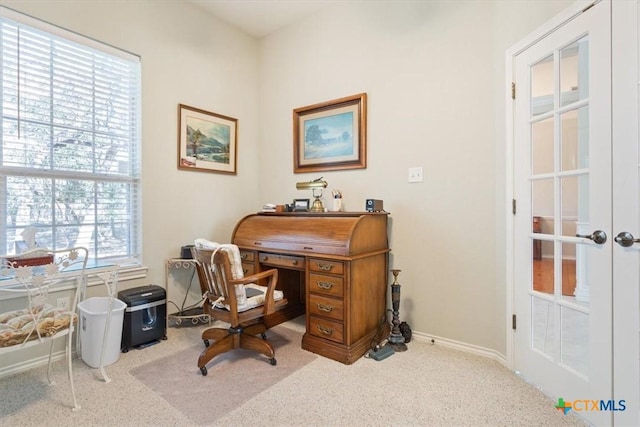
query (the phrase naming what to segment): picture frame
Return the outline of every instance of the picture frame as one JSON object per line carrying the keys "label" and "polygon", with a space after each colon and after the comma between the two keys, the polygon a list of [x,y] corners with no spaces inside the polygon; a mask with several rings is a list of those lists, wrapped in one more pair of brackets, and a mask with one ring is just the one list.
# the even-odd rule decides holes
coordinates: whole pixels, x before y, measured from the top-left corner
{"label": "picture frame", "polygon": [[293,139],[294,173],[298,173],[366,168],[366,151],[367,97],[366,93],[358,94],[313,105],[293,109]]}
{"label": "picture frame", "polygon": [[178,110],[178,169],[233,174],[237,174],[237,148],[238,120],[234,118],[192,107],[179,103]]}
{"label": "picture frame", "polygon": [[293,202],[293,211],[300,212],[304,212],[309,211],[310,203],[310,199],[294,199]]}

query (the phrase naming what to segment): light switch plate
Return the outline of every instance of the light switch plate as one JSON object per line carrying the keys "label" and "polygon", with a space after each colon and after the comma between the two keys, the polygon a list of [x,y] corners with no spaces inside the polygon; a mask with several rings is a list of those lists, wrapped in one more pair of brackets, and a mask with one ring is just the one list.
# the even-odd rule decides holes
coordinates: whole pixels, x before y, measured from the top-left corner
{"label": "light switch plate", "polygon": [[408,182],[412,183],[419,182],[423,182],[423,168],[421,167],[410,167],[408,171]]}

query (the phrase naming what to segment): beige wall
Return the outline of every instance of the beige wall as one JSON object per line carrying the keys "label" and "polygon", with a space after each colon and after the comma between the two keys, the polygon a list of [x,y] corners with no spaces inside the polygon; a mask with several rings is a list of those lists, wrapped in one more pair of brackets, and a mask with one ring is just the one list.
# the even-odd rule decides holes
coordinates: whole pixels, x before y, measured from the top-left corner
{"label": "beige wall", "polygon": [[[204,15],[184,1],[167,1],[28,1],[5,0],[2,4],[142,56],[144,263],[149,266],[149,283],[164,284],[164,259],[178,255],[180,246],[201,237],[228,242],[234,223],[243,215],[257,210],[266,202],[279,203],[310,195],[296,190],[294,182],[324,176],[330,187],[343,189],[347,210],[363,210],[365,198],[381,198],[390,214],[391,267],[401,269],[402,298],[401,315],[416,331],[490,349],[505,355],[505,165],[504,150],[505,50],[565,7],[570,1],[340,2],[259,42],[214,18]],[[292,109],[365,91],[369,95],[368,168],[363,170],[309,174],[292,174]],[[177,104],[181,103],[239,118],[238,176],[177,171]],[[424,183],[407,184],[407,167],[423,166]]]}
{"label": "beige wall", "polygon": [[[390,212],[391,267],[401,269],[402,300],[400,315],[417,331],[506,353],[505,272],[505,132],[505,50],[571,3],[563,2],[498,1],[440,2],[343,2],[264,39],[261,45],[261,138],[262,150],[261,197],[277,203],[296,197],[295,182],[323,175],[331,188],[342,188],[348,210],[363,210],[365,198],[383,199],[385,210]],[[292,174],[291,109],[353,94],[368,93],[368,167],[364,170],[302,174]],[[408,167],[423,166],[424,183],[407,183]]]}

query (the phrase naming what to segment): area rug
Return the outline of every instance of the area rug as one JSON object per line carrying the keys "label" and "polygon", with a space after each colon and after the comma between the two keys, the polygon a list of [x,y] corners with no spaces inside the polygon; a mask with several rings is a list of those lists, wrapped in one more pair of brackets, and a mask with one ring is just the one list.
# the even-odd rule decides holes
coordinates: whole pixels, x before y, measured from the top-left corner
{"label": "area rug", "polygon": [[221,417],[253,397],[272,386],[317,358],[318,356],[301,348],[302,333],[284,326],[277,326],[267,331],[267,338],[274,348],[278,363],[273,367],[266,357],[258,353],[242,349],[237,349],[218,356],[207,365],[208,376],[202,376],[197,365],[197,358],[205,346],[200,339],[195,341],[193,346],[174,354],[132,369],[130,373],[136,378],[197,424],[210,424],[212,420]]}

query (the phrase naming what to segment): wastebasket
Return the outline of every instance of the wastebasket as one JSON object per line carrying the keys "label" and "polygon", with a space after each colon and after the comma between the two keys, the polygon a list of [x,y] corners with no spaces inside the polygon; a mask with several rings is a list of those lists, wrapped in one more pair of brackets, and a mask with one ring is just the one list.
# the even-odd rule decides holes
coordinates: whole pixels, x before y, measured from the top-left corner
{"label": "wastebasket", "polygon": [[116,362],[119,357],[124,315],[126,304],[119,299],[113,298],[111,309],[111,315],[106,343],[104,340],[105,328],[109,309],[110,297],[92,297],[78,303],[80,318],[80,338],[81,356],[84,362],[94,368],[99,368],[102,349],[104,341],[104,356],[102,366],[107,366]]}

